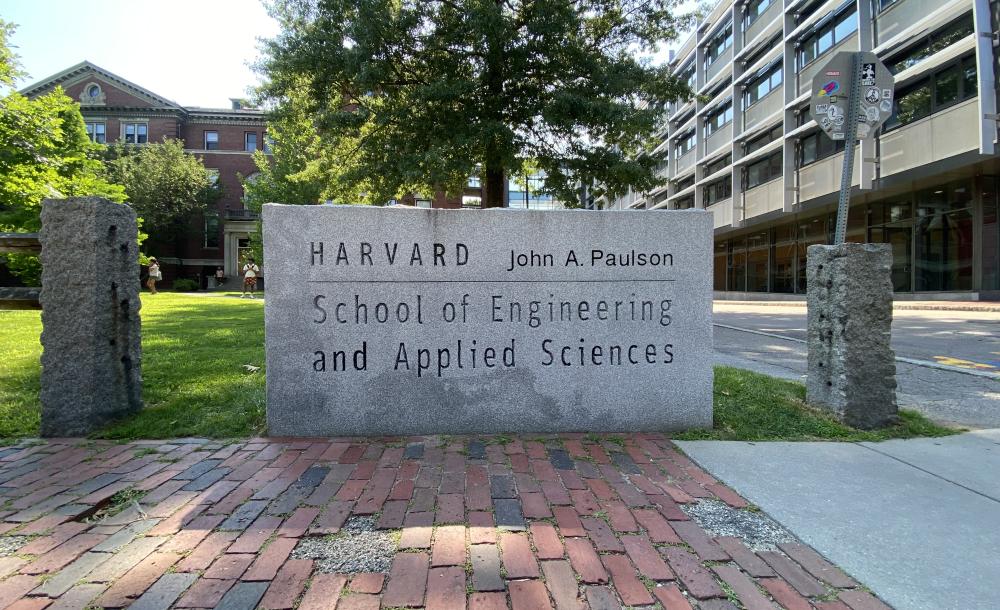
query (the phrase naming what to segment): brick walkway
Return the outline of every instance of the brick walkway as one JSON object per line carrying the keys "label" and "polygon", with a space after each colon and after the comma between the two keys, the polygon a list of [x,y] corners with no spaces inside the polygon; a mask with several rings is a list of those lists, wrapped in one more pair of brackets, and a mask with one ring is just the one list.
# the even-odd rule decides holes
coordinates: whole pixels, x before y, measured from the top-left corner
{"label": "brick walkway", "polygon": [[[255,439],[233,443],[187,440],[117,444],[69,439],[0,449],[0,608],[262,608],[289,609],[405,607],[495,609],[659,607],[663,608],[864,610],[887,608],[846,575],[801,544],[781,544],[779,550],[753,552],[736,537],[711,538],[680,506],[713,497],[742,510],[746,502],[682,456],[662,435],[620,437],[581,435],[463,438],[450,437],[310,440]],[[323,561],[301,557],[300,545],[327,540],[335,547],[361,515],[383,532],[368,532],[391,541],[383,573],[325,573]]]}

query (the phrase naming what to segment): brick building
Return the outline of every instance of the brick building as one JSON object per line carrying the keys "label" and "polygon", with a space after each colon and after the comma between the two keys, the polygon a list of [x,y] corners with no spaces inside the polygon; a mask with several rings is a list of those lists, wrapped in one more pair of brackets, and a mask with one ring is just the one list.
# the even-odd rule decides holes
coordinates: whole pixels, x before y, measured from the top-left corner
{"label": "brick building", "polygon": [[152,239],[145,244],[144,250],[160,260],[168,285],[174,278],[183,277],[199,280],[211,276],[218,266],[223,266],[228,278],[238,274],[241,258],[249,248],[249,236],[254,231],[256,216],[244,207],[241,177],[251,177],[256,170],[252,160],[252,152],[259,149],[267,152],[265,137],[266,119],[263,111],[245,107],[241,101],[234,99],[231,109],[185,107],[90,63],[85,61],[22,90],[23,95],[34,98],[60,85],[68,95],[79,103],[91,140],[101,143],[125,142],[139,145],[176,137],[184,141],[186,150],[200,158],[222,186],[223,194],[215,209],[199,218],[192,218],[187,238],[177,242],[159,243]]}

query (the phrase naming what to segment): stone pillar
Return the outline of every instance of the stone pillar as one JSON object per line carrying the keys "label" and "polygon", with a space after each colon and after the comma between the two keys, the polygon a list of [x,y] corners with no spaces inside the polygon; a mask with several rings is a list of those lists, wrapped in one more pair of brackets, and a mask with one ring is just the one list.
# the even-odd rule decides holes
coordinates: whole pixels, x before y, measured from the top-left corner
{"label": "stone pillar", "polygon": [[41,213],[42,315],[41,431],[43,436],[75,436],[86,435],[111,420],[138,411],[142,406],[139,276],[136,215],[130,207],[95,197],[44,200]]}
{"label": "stone pillar", "polygon": [[895,368],[894,353],[890,345],[892,316],[891,253],[889,244],[846,243],[838,246],[812,245],[807,250],[808,358],[807,403],[833,412],[843,422],[856,428],[870,429],[894,423],[897,416]]}

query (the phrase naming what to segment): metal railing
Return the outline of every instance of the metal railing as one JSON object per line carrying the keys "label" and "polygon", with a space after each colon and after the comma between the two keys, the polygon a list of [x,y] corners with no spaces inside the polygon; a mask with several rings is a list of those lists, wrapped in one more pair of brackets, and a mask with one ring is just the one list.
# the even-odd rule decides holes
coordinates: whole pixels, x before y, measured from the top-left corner
{"label": "metal railing", "polygon": [[[42,309],[39,299],[41,288],[35,287],[0,287],[0,310]],[[29,254],[36,254],[42,251],[38,233],[0,233],[0,253]]]}

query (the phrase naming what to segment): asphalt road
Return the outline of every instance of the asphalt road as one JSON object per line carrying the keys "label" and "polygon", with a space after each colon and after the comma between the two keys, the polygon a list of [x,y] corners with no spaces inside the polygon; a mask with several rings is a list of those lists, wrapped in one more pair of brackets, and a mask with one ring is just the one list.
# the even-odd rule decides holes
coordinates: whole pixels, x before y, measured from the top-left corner
{"label": "asphalt road", "polygon": [[[746,368],[779,377],[805,380],[807,351],[805,343],[778,338],[785,337],[802,340],[806,338],[806,307],[766,306],[720,303],[714,306],[714,338],[717,363]],[[892,344],[898,357],[957,367],[968,370],[1000,374],[1000,313],[926,310],[897,310],[894,315]],[[1000,427],[1000,380],[897,361],[897,399],[900,406],[918,410],[935,419],[975,427]],[[744,330],[763,332],[777,336],[762,336]]]}
{"label": "asphalt road", "polygon": [[[894,312],[892,346],[899,356],[987,371],[1000,372],[1000,312],[945,311],[927,310],[922,311],[898,310]],[[806,340],[806,307],[737,305],[716,303],[714,310],[714,323],[767,332]]]}

